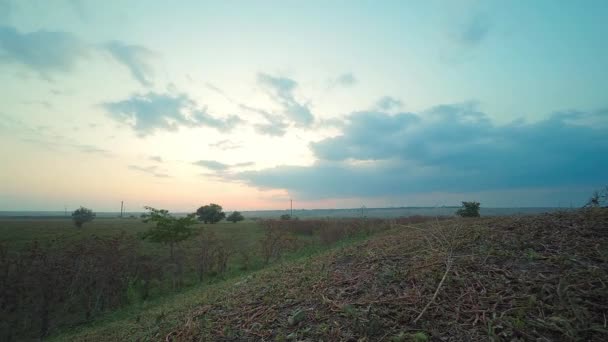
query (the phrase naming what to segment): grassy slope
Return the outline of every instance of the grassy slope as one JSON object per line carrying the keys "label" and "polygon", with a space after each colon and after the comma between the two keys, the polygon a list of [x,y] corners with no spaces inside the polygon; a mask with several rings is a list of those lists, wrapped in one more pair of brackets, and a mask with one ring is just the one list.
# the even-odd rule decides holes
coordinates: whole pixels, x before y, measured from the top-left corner
{"label": "grassy slope", "polygon": [[155,340],[321,340],[328,341],[351,340],[381,340],[404,341],[429,337],[434,340],[486,340],[490,337],[509,340],[589,340],[602,341],[608,339],[606,320],[608,313],[608,210],[527,217],[444,221],[440,223],[400,227],[349,247],[335,249],[313,258],[285,263],[239,278],[201,289],[195,289],[143,307],[117,313],[94,325],[56,336],[55,340],[84,341]]}

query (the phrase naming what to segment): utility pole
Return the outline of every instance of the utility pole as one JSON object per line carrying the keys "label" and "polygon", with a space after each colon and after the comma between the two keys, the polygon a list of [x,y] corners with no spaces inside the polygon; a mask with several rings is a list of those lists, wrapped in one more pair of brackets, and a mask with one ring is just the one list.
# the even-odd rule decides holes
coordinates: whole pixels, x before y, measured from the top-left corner
{"label": "utility pole", "polygon": [[121,201],[121,208],[120,215],[121,219],[123,217],[123,213],[124,201]]}
{"label": "utility pole", "polygon": [[293,218],[293,201],[294,200],[290,199],[290,217]]}

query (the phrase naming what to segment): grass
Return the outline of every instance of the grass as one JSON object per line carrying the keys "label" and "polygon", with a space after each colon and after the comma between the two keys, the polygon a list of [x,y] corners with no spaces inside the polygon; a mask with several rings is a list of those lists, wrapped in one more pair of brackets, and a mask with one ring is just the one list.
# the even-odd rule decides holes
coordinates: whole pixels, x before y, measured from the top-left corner
{"label": "grass", "polygon": [[300,257],[206,287],[194,288],[179,294],[117,312],[93,324],[55,335],[53,341],[165,340],[170,341],[247,340],[285,341],[290,340],[340,341],[353,340],[421,341],[434,340],[469,341],[508,340],[572,340],[605,341],[608,337],[606,322],[608,294],[608,209],[514,218],[466,219],[403,226],[340,247],[319,252],[310,258]]}
{"label": "grass", "polygon": [[[122,231],[129,235],[136,236],[152,227],[152,223],[144,223],[139,219],[101,218],[97,218],[91,222],[87,223],[81,228],[76,228],[71,219],[0,219],[0,242],[5,242],[10,252],[16,252],[35,240],[42,244],[51,243],[59,247],[70,242],[92,236],[109,237],[119,235]],[[193,228],[197,231],[205,230],[213,233],[220,239],[228,239],[239,250],[253,250],[257,248],[256,244],[263,235],[263,228],[253,221],[247,220],[238,223],[222,222],[215,224],[198,224]],[[160,257],[166,257],[170,254],[168,248],[164,245],[143,240],[139,245],[138,254]],[[238,255],[230,258],[229,265],[230,273],[238,273],[243,267],[241,260]],[[197,247],[195,239],[190,239],[181,243],[178,248],[186,254],[191,253]],[[250,267],[260,268],[262,263],[260,258],[254,256]],[[188,283],[196,282],[192,274]]]}
{"label": "grass", "polygon": [[203,286],[197,286],[178,293],[166,295],[155,299],[120,309],[106,315],[88,324],[66,329],[51,337],[48,341],[71,341],[75,339],[90,341],[95,341],[101,338],[108,341],[125,340],[153,340],[158,338],[163,326],[178,325],[182,323],[182,312],[194,310],[200,305],[211,301],[217,301],[219,296],[230,295],[225,292],[234,287],[241,287],[260,278],[264,279],[282,274],[296,265],[309,262],[312,257],[321,256],[368,239],[364,234],[353,237],[342,240],[331,246],[312,244],[288,254],[278,262],[269,266],[229,272],[222,277],[213,279]]}
{"label": "grass", "polygon": [[[54,219],[37,219],[33,218],[17,219],[13,218],[7,219],[0,218],[0,241],[10,242],[9,248],[16,250],[35,240],[42,242],[56,241],[67,242],[87,237],[91,235],[104,236],[115,236],[123,231],[134,236],[149,229],[151,224],[144,223],[139,219],[101,218],[97,218],[91,222],[87,223],[81,228],[75,227],[71,219],[58,218]],[[262,228],[253,221],[248,220],[237,223],[223,222],[216,224],[199,224],[194,228],[198,230],[205,229],[212,231],[220,238],[231,238],[237,245],[247,244],[252,241],[256,241],[262,234]],[[143,241],[143,252],[152,252],[162,249],[158,244]]]}
{"label": "grass", "polygon": [[[213,288],[216,284],[234,279],[268,267],[259,251],[260,240],[265,236],[264,228],[254,221],[245,221],[237,223],[224,222],[212,225],[198,224],[195,229],[199,231],[213,232],[219,240],[226,239],[236,251],[229,259],[227,271],[220,274],[212,272],[206,274],[203,282],[199,281],[196,265],[196,254],[199,248],[197,238],[192,238],[181,243],[179,249],[184,256],[184,272],[180,277],[180,288],[173,288],[171,276],[167,275],[160,280],[154,282],[149,292],[149,296],[144,300],[136,286],[127,290],[127,300],[118,311],[107,313],[100,312],[96,313],[93,321],[96,322],[101,316],[108,317],[123,317],[137,311],[181,298],[182,293],[189,293],[193,287],[199,290],[209,287]],[[9,253],[18,253],[30,243],[36,241],[43,245],[48,244],[55,248],[69,246],[72,242],[92,236],[107,237],[116,236],[124,233],[128,236],[136,236],[152,227],[138,219],[99,218],[77,229],[70,220],[64,219],[6,219],[0,220],[0,239],[8,248]],[[280,257],[279,262],[288,262],[305,258],[322,252],[334,246],[340,246],[350,244],[365,238],[365,233],[358,234],[334,243],[330,246],[322,243],[319,236],[302,233],[298,237],[297,249],[286,251]],[[167,246],[146,241],[141,241],[137,246],[137,254],[153,256],[156,264],[161,265],[167,260],[169,251]],[[65,328],[66,324],[83,324],[82,318],[71,321],[62,321],[52,326],[51,333]],[[247,267],[243,258],[248,258]],[[243,251],[249,255],[244,257]]]}

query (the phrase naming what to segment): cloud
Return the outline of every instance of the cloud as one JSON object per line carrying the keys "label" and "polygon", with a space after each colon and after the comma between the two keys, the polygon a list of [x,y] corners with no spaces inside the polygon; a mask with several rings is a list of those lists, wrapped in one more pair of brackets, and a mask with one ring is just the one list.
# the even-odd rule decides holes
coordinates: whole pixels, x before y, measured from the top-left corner
{"label": "cloud", "polygon": [[119,41],[115,40],[104,44],[104,48],[119,62],[127,67],[134,79],[135,79],[145,86],[152,86],[153,70],[151,62],[155,55],[155,53],[145,47],[137,45],[132,45]]}
{"label": "cloud", "polygon": [[240,103],[238,103],[239,107],[244,110],[259,114],[263,117],[266,122],[262,123],[254,124],[254,128],[259,134],[273,136],[282,136],[286,133],[289,126],[288,121],[287,123],[283,116],[270,113],[267,111]]}
{"label": "cloud", "polygon": [[163,159],[159,156],[151,156],[147,159],[160,163],[164,162],[163,161]]}
{"label": "cloud", "polygon": [[348,72],[338,76],[333,83],[346,87],[354,85],[357,83],[357,80],[353,73]]}
{"label": "cloud", "polygon": [[198,161],[193,163],[194,165],[201,166],[207,169],[215,171],[223,171],[228,169],[229,165],[215,161],[211,160],[200,160]]}
{"label": "cloud", "polygon": [[193,162],[193,164],[199,166],[203,167],[212,171],[220,172],[227,171],[234,168],[238,168],[250,166],[256,164],[252,162],[245,162],[234,164],[226,164],[212,160],[198,160],[200,161]]}
{"label": "cloud", "polygon": [[193,118],[199,122],[202,125],[215,128],[223,132],[227,132],[233,129],[235,125],[245,122],[235,115],[231,115],[223,119],[213,117],[204,110],[198,110],[193,113]]}
{"label": "cloud", "polygon": [[41,30],[29,33],[20,33],[15,28],[6,26],[0,26],[0,62],[5,62],[18,63],[31,68],[39,72],[44,78],[48,78],[48,72],[67,72],[72,70],[77,61],[86,56],[90,53],[90,46],[84,43],[74,35],[66,32]]}
{"label": "cloud", "polygon": [[289,120],[299,127],[308,127],[314,122],[314,117],[307,104],[301,103],[295,99],[294,92],[297,86],[297,82],[289,78],[272,76],[264,73],[259,73],[257,79],[259,85],[266,89],[269,96],[282,107],[283,113]]}
{"label": "cloud", "polygon": [[21,103],[25,105],[34,105],[41,106],[47,109],[52,109],[53,107],[53,106],[50,102],[46,101],[22,101]]}
{"label": "cloud", "polygon": [[238,180],[257,187],[271,189],[284,189],[305,199],[388,196],[430,192],[465,192],[547,187],[600,185],[606,182],[605,171],[608,167],[608,160],[602,156],[608,155],[608,110],[589,112],[556,112],[546,119],[535,123],[515,122],[504,125],[494,124],[486,114],[477,110],[475,104],[440,105],[422,113],[355,112],[348,117],[342,135],[311,144],[311,148],[318,159],[313,166],[284,166],[256,171],[240,172],[230,176],[232,180]]}
{"label": "cloud", "polygon": [[20,64],[38,72],[43,79],[51,80],[52,73],[67,73],[74,69],[78,62],[101,52],[108,52],[118,62],[126,66],[129,70],[134,79],[147,86],[152,85],[153,70],[151,62],[155,54],[150,50],[142,46],[129,44],[116,40],[98,46],[86,43],[77,36],[69,32],[40,30],[26,33],[20,32],[12,26],[0,26],[0,62]]}
{"label": "cloud", "polygon": [[254,124],[255,131],[260,134],[280,137],[285,135],[287,131],[288,125],[283,120],[279,120],[268,122],[270,123],[258,124]]}
{"label": "cloud", "polygon": [[82,145],[76,144],[78,145],[73,145],[73,147],[84,153],[95,154],[109,155],[110,153],[109,151],[102,149],[92,145]]}
{"label": "cloud", "polygon": [[490,22],[488,17],[480,14],[470,17],[468,20],[461,28],[459,32],[459,41],[464,44],[470,46],[474,46],[480,44],[485,38],[488,34],[491,28]]}
{"label": "cloud", "polygon": [[28,143],[37,145],[42,148],[55,151],[60,150],[70,149],[86,154],[93,154],[102,156],[106,157],[110,157],[113,155],[110,151],[97,147],[93,145],[81,144],[70,142],[67,138],[60,136],[46,137],[41,135],[37,137],[29,137],[21,138],[21,141]]}
{"label": "cloud", "polygon": [[237,149],[242,147],[242,143],[234,142],[227,139],[223,140],[221,140],[215,143],[209,144],[209,147],[216,148],[222,150],[228,150]]}
{"label": "cloud", "polygon": [[235,168],[246,167],[255,165],[255,163],[253,162],[244,162],[240,163],[234,164],[230,167]]}
{"label": "cloud", "polygon": [[[258,134],[281,137],[285,135],[289,126],[289,121],[286,112],[276,113],[272,113],[263,109],[250,106],[240,102],[232,98],[222,90],[210,83],[205,83],[206,87],[220,95],[230,102],[236,105],[242,110],[257,114],[263,118],[264,122],[252,124],[255,130]],[[289,93],[296,87],[296,82],[288,79],[280,79],[271,77],[268,81],[271,83],[273,88],[277,87],[284,90],[280,90],[282,97],[290,97]],[[275,100],[277,95],[272,92],[271,97]],[[283,108],[283,101],[278,101]]]}
{"label": "cloud", "polygon": [[62,152],[66,151],[75,151],[87,154],[96,154],[105,157],[113,157],[112,152],[94,145],[83,143],[79,140],[72,139],[63,135],[58,134],[54,129],[49,126],[43,125],[33,125],[25,122],[20,119],[0,113],[0,132],[4,131],[5,134],[15,134],[22,141],[28,143],[37,145],[43,149]]}
{"label": "cloud", "polygon": [[182,127],[209,127],[224,131],[228,131],[242,121],[234,115],[222,119],[214,117],[207,113],[205,108],[201,108],[185,94],[173,95],[150,92],[143,95],[136,94],[125,100],[114,102],[106,102],[101,105],[114,120],[130,126],[141,138],[159,131],[175,131]]}
{"label": "cloud", "polygon": [[403,103],[399,100],[389,96],[384,96],[377,101],[374,107],[378,110],[383,111],[388,111],[401,109],[403,105]]}
{"label": "cloud", "polygon": [[344,160],[350,158],[364,160],[374,160],[387,158],[391,157],[401,143],[401,139],[404,135],[409,125],[414,124],[421,119],[416,115],[411,113],[400,113],[393,115],[381,112],[367,111],[352,113],[347,119],[344,129],[343,134],[334,138],[325,139],[321,141],[311,144],[311,148],[317,157],[328,160]]}
{"label": "cloud", "polygon": [[128,168],[132,170],[151,175],[158,178],[171,178],[168,174],[161,172],[158,171],[158,167],[156,166],[144,166],[144,167],[136,165],[129,165]]}

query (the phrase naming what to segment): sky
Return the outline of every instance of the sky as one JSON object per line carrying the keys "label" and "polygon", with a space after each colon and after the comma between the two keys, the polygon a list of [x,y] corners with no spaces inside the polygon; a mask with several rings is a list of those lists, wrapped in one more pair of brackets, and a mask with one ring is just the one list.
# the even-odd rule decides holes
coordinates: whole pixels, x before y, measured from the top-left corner
{"label": "sky", "polygon": [[0,0],[0,210],[61,210],[85,206],[98,211],[118,211],[123,200],[128,211],[141,211],[144,205],[178,211],[191,211],[213,201],[228,210],[285,209],[293,198],[295,208],[330,208],[455,205],[473,199],[487,207],[582,206],[593,190],[608,185],[608,1],[564,1],[158,1]]}

